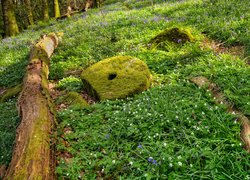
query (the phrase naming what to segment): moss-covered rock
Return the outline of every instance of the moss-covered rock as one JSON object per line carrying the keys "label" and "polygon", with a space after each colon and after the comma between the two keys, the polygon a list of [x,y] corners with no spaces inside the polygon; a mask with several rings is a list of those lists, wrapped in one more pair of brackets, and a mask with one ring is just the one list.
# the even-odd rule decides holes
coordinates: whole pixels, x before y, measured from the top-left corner
{"label": "moss-covered rock", "polygon": [[61,103],[65,104],[69,106],[73,105],[77,105],[83,107],[87,107],[88,105],[88,104],[84,98],[83,100],[83,98],[79,93],[75,92],[69,92],[64,95],[58,98],[56,102],[57,104],[61,104]]}
{"label": "moss-covered rock", "polygon": [[162,48],[163,45],[167,43],[172,43],[177,45],[181,45],[187,42],[191,42],[194,41],[194,37],[192,35],[189,30],[186,30],[178,28],[174,27],[176,28],[167,29],[162,32],[153,38],[149,41],[150,47],[151,48],[158,48],[156,47]]}
{"label": "moss-covered rock", "polygon": [[109,58],[101,61],[91,66],[82,72],[81,77],[84,84],[87,89],[88,93],[97,99],[101,100],[110,99],[125,98],[134,94],[139,93],[149,88],[150,84],[151,75],[149,70],[146,64],[142,61],[134,57],[128,56],[117,56],[115,57]]}

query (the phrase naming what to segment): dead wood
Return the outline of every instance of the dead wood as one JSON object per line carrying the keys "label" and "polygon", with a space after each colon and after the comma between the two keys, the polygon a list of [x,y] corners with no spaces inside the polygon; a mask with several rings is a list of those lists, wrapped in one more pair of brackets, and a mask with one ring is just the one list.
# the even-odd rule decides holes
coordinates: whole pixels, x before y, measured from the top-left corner
{"label": "dead wood", "polygon": [[23,89],[19,97],[18,105],[21,118],[21,122],[17,129],[15,145],[11,162],[4,179],[55,179],[54,171],[55,169],[55,162],[53,149],[53,145],[51,141],[51,137],[55,123],[54,118],[52,102],[49,94],[48,85],[48,77],[49,69],[48,67],[50,58],[54,50],[58,44],[58,38],[56,34],[52,33],[44,36],[32,47],[30,54],[30,62],[27,67],[27,71],[23,83]]}

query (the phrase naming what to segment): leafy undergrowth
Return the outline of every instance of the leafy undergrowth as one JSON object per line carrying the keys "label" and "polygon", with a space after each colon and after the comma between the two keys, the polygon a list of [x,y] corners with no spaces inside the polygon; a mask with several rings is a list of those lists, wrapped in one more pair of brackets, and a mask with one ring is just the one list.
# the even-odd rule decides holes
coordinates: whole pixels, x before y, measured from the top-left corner
{"label": "leafy undergrowth", "polygon": [[[240,143],[239,135],[240,129],[235,117],[227,113],[225,107],[215,105],[209,93],[197,88],[187,80],[192,77],[203,75],[220,86],[222,91],[232,103],[246,115],[250,113],[249,97],[250,87],[249,81],[250,69],[246,62],[249,55],[250,39],[249,35],[250,17],[249,11],[250,1],[224,0],[219,1],[207,0],[168,1],[162,0],[147,1],[127,0],[109,4],[107,0],[106,6],[83,13],[64,20],[54,21],[35,26],[15,37],[3,39],[0,43],[0,87],[11,87],[19,84],[22,80],[28,60],[30,46],[41,34],[51,32],[64,32],[63,41],[56,50],[51,62],[50,79],[58,81],[56,88],[63,90],[80,92],[83,86],[79,78],[79,71],[103,59],[119,55],[130,55],[145,61],[154,76],[153,87],[140,95],[124,100],[104,101],[84,109],[73,107],[57,113],[60,121],[58,132],[60,136],[57,147],[59,154],[57,172],[59,178],[70,179],[84,178],[89,179],[96,177],[130,179],[167,179],[240,179],[249,178],[249,156]],[[8,164],[18,119],[13,101],[0,104],[1,118],[1,132],[0,136],[1,144],[1,159],[0,164]],[[165,43],[164,51],[157,49],[149,49],[149,41],[165,29],[175,27],[190,30],[196,41],[182,46],[175,46]],[[246,52],[242,59],[231,55],[214,53],[211,49],[201,47],[202,41],[207,37],[212,38],[228,46],[242,45],[246,47]]]}
{"label": "leafy undergrowth", "polygon": [[12,151],[13,146],[15,137],[15,130],[19,121],[18,113],[16,109],[16,99],[12,99],[7,102],[3,103],[0,103],[0,120],[1,118],[0,125],[0,165],[8,165],[11,159]]}
{"label": "leafy undergrowth", "polygon": [[[141,179],[145,178],[164,179],[204,179],[245,179],[250,172],[249,154],[243,149],[239,136],[240,128],[234,116],[227,114],[223,105],[217,106],[214,104],[210,93],[197,88],[187,81],[179,81],[178,84],[158,86],[132,98],[124,100],[110,101],[102,102],[85,109],[72,108],[62,111],[57,115],[61,121],[58,131],[61,136],[57,149],[65,154],[71,154],[70,158],[62,155],[59,159],[59,165],[56,170],[60,178],[64,178],[75,179],[79,178],[88,179],[93,179],[100,177],[115,179]],[[63,135],[66,129],[71,130],[67,133]]]}

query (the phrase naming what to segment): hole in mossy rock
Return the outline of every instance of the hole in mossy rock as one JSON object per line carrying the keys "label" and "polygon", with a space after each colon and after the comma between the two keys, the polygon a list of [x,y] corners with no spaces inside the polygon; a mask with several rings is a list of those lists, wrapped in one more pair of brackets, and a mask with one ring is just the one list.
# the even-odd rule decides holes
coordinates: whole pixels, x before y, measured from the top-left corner
{"label": "hole in mossy rock", "polygon": [[116,78],[117,76],[117,74],[115,73],[111,73],[110,75],[109,73],[108,80],[112,80]]}

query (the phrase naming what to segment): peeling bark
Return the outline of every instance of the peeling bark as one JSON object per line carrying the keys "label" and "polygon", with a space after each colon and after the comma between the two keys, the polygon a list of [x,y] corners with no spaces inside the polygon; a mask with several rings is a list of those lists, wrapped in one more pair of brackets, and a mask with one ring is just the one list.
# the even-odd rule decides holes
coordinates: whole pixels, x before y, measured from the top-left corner
{"label": "peeling bark", "polygon": [[17,129],[16,138],[16,142],[12,157],[12,160],[6,174],[5,179],[55,179],[54,169],[55,171],[55,161],[53,149],[53,144],[51,141],[51,136],[55,122],[52,103],[49,93],[48,86],[48,75],[49,69],[48,67],[50,58],[54,50],[58,44],[58,37],[54,34],[49,34],[49,35],[42,37],[36,45],[31,49],[30,58],[30,63],[29,63],[23,85],[23,89],[19,97],[18,105],[21,118],[21,123]]}

